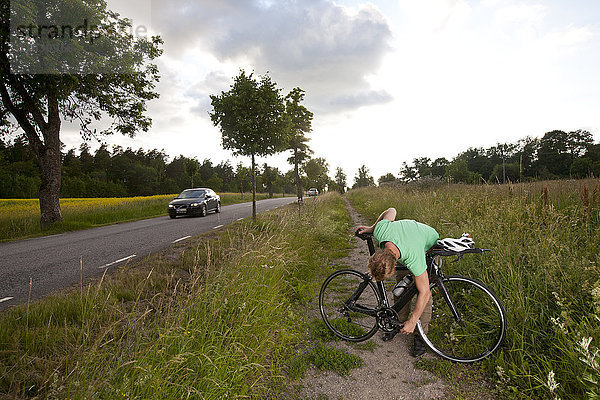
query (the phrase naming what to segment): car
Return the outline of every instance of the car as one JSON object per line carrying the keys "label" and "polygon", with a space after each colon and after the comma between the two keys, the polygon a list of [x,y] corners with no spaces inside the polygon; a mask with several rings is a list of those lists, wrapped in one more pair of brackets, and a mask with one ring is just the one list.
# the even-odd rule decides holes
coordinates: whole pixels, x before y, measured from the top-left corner
{"label": "car", "polygon": [[169,203],[168,208],[169,217],[174,218],[186,215],[190,216],[197,215],[204,216],[211,211],[220,212],[221,208],[220,196],[215,193],[212,189],[206,188],[192,188],[183,191]]}
{"label": "car", "polygon": [[318,196],[319,193],[317,188],[310,188],[308,191],[308,196]]}

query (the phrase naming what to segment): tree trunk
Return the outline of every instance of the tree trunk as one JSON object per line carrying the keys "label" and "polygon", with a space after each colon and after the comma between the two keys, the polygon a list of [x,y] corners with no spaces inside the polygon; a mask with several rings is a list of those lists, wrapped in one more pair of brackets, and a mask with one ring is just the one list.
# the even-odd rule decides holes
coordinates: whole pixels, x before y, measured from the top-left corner
{"label": "tree trunk", "polygon": [[253,153],[251,157],[252,161],[252,215],[253,221],[256,221],[256,174],[255,157]]}
{"label": "tree trunk", "polygon": [[41,184],[39,192],[39,197],[41,216],[41,222],[42,229],[62,220],[59,198],[61,183],[61,158],[59,149],[52,148],[47,144],[39,155],[41,178]]}
{"label": "tree trunk", "polygon": [[297,190],[297,194],[298,202],[301,203],[302,201],[303,195],[303,191],[302,184],[300,178],[299,172],[298,153],[297,155],[298,150],[294,148],[294,159],[295,171],[295,175]]}
{"label": "tree trunk", "polygon": [[61,184],[61,154],[60,149],[61,143],[59,137],[61,123],[58,112],[58,104],[53,96],[49,96],[49,122],[42,130],[44,141],[44,146],[40,148],[39,155],[41,178],[41,184],[39,194],[41,217],[40,221],[42,228],[48,227],[50,225],[57,222],[61,222],[62,218],[59,199]]}

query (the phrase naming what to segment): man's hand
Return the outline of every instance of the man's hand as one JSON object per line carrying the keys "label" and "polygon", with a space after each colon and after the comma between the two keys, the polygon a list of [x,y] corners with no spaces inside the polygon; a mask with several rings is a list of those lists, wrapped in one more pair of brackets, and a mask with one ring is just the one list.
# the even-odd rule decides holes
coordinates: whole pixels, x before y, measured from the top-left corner
{"label": "man's hand", "polygon": [[371,234],[374,232],[374,228],[371,226],[360,226],[354,231],[357,232],[359,234]]}
{"label": "man's hand", "polygon": [[412,319],[409,319],[409,320],[405,322],[400,332],[406,335],[413,333],[416,326],[416,322],[413,322]]}

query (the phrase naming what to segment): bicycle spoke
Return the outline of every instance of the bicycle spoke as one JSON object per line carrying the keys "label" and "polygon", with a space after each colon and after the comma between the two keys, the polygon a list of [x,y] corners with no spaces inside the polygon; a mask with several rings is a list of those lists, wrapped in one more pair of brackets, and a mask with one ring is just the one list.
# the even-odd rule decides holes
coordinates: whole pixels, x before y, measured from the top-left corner
{"label": "bicycle spoke", "polygon": [[461,319],[457,320],[449,304],[443,296],[440,288],[433,288],[432,293],[434,301],[432,319],[429,326],[428,332],[421,332],[427,344],[437,353],[443,357],[460,362],[471,362],[479,360],[497,349],[505,334],[506,324],[504,312],[494,295],[480,283],[468,278],[458,277],[447,277],[443,283],[448,294],[449,300]]}
{"label": "bicycle spoke", "polygon": [[374,285],[359,272],[351,270],[340,270],[328,277],[322,286],[319,298],[320,310],[325,323],[337,336],[349,341],[360,341],[365,340],[372,336],[377,329],[375,314],[375,309],[378,303],[378,297]]}

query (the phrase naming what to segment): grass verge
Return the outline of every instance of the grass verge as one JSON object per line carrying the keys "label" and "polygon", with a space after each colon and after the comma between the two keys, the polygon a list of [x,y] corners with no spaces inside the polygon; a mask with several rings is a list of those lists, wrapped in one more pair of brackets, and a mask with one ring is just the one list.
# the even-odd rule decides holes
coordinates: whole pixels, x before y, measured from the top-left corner
{"label": "grass verge", "polygon": [[303,317],[297,312],[314,297],[323,273],[331,269],[331,260],[343,256],[348,248],[348,218],[342,199],[336,195],[325,195],[299,208],[290,207],[261,215],[257,222],[241,221],[218,233],[213,233],[146,259],[136,265],[70,291],[4,312],[0,321],[0,394],[10,398],[196,398],[211,399],[234,398],[281,398],[288,391],[283,377],[293,348],[298,348],[304,337]]}

